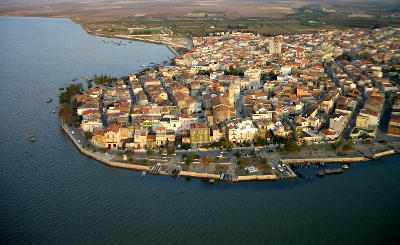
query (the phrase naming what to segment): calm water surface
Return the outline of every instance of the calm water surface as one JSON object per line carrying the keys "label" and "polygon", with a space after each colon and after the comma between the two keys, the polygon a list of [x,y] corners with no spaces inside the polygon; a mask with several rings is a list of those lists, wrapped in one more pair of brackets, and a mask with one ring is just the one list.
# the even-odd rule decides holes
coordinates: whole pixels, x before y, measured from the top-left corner
{"label": "calm water surface", "polygon": [[[0,140],[0,244],[108,244],[112,243],[129,244],[343,244],[396,244],[400,222],[400,163],[399,156],[394,156],[370,163],[354,165],[344,175],[293,181],[254,183],[209,185],[197,180],[180,179],[176,182],[171,178],[156,176],[141,177],[141,173],[108,167],[80,154],[60,130],[57,115],[51,112],[57,103],[45,104],[47,97],[56,98],[60,87],[68,85],[76,77],[79,81],[94,74],[108,73],[117,77],[138,71],[142,64],[159,63],[172,57],[171,52],[163,46],[134,42],[121,46],[103,43],[103,38],[88,36],[81,27],[66,19],[14,18],[0,18]],[[37,136],[37,142],[31,143],[26,139],[30,135]]]}

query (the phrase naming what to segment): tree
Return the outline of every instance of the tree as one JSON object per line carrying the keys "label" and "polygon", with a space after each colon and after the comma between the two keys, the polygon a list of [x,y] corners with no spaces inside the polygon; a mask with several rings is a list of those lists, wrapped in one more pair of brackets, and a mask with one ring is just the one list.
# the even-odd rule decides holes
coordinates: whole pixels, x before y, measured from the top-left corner
{"label": "tree", "polygon": [[232,143],[229,141],[224,141],[222,144],[223,147],[228,150],[232,149]]}
{"label": "tree", "polygon": [[238,150],[234,153],[234,157],[235,155],[238,159],[239,158],[243,155],[242,154],[240,150]]}
{"label": "tree", "polygon": [[193,162],[193,159],[189,157],[186,157],[185,162],[185,166],[186,164],[189,168]]}
{"label": "tree", "polygon": [[183,143],[182,145],[182,149],[187,150],[191,148],[191,145],[188,143]]}
{"label": "tree", "polygon": [[205,156],[201,158],[200,161],[200,162],[206,170],[207,170],[209,166],[212,162],[212,158],[209,156]]}
{"label": "tree", "polygon": [[149,155],[150,156],[154,154],[154,151],[152,149],[148,149],[146,152],[148,156]]}
{"label": "tree", "polygon": [[80,83],[76,84],[72,84],[67,88],[65,92],[64,92],[59,95],[59,103],[62,104],[66,103],[70,103],[72,97],[78,93],[83,90],[83,85]]}
{"label": "tree", "polygon": [[58,115],[61,120],[65,123],[71,121],[72,119],[72,114],[70,106],[67,104],[62,104],[60,107],[59,113]]}
{"label": "tree", "polygon": [[117,78],[109,76],[110,75],[101,75],[99,76],[95,75],[94,78],[94,82],[96,85],[100,85],[107,84],[117,81]]}
{"label": "tree", "polygon": [[175,154],[176,149],[175,148],[174,146],[170,146],[169,148],[168,146],[167,153],[168,155],[172,155]]}
{"label": "tree", "polygon": [[86,138],[91,139],[93,136],[93,134],[89,132],[85,132],[84,134]]}
{"label": "tree", "polygon": [[134,155],[134,150],[130,149],[127,149],[125,152],[126,155]]}
{"label": "tree", "polygon": [[237,160],[237,164],[238,164],[240,169],[244,169],[245,165],[247,165],[249,161],[247,158],[241,157]]}

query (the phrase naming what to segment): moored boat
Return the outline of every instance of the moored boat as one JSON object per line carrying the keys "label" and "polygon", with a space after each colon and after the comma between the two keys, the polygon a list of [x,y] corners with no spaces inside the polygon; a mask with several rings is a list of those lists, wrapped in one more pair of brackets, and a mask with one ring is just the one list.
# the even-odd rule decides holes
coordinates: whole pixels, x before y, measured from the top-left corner
{"label": "moored boat", "polygon": [[46,103],[50,103],[52,100],[53,99],[49,98],[46,100]]}
{"label": "moored boat", "polygon": [[340,168],[338,169],[336,169],[332,170],[332,173],[335,174],[340,174],[344,172],[344,170]]}
{"label": "moored boat", "polygon": [[347,164],[343,164],[342,163],[341,168],[345,170],[349,169],[349,165]]}
{"label": "moored boat", "polygon": [[31,142],[35,142],[36,140],[36,138],[32,136],[29,136],[28,138]]}
{"label": "moored boat", "polygon": [[325,173],[322,169],[321,171],[319,171],[315,174],[319,177],[321,177],[325,176]]}

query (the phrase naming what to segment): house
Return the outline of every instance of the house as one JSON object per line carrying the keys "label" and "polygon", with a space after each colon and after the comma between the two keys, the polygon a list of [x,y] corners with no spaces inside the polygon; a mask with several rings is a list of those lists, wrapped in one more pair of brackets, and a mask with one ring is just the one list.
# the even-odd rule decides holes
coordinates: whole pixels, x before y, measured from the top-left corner
{"label": "house", "polygon": [[103,125],[100,119],[94,118],[88,118],[90,119],[82,120],[80,127],[85,132],[93,132],[98,129],[102,129],[103,127]]}
{"label": "house", "polygon": [[233,143],[242,143],[246,141],[252,141],[258,131],[258,129],[253,125],[252,120],[248,119],[236,119],[231,122],[227,124],[227,130],[228,140]]}
{"label": "house", "polygon": [[211,125],[211,141],[215,142],[219,141],[222,137],[223,136],[221,130],[217,127],[219,126],[213,125]]}
{"label": "house", "polygon": [[347,115],[338,114],[334,114],[330,119],[329,126],[329,128],[334,129],[336,133],[340,135],[342,133],[346,126],[349,118]]}

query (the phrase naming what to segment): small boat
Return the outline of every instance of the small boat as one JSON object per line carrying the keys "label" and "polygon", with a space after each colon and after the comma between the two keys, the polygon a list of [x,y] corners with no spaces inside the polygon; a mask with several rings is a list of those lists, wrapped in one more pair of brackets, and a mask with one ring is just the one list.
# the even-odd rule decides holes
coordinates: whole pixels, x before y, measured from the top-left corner
{"label": "small boat", "polygon": [[36,140],[37,139],[32,136],[29,136],[28,138],[31,142],[35,142]]}
{"label": "small boat", "polygon": [[338,169],[336,169],[332,170],[332,173],[335,174],[340,174],[344,172],[344,170],[340,168]]}
{"label": "small boat", "polygon": [[215,183],[215,179],[209,179],[208,183],[210,184],[214,184]]}
{"label": "small boat", "polygon": [[319,177],[321,177],[325,176],[325,172],[323,171],[319,171],[315,174]]}
{"label": "small boat", "polygon": [[53,99],[49,98],[46,100],[46,103],[50,103],[52,100]]}
{"label": "small boat", "polygon": [[53,108],[52,113],[56,113],[56,109],[55,111]]}
{"label": "small boat", "polygon": [[72,81],[76,81],[77,79],[78,78],[74,78],[73,80],[72,78]]}
{"label": "small boat", "polygon": [[328,169],[326,171],[325,169],[325,174],[328,174],[326,175],[331,174],[334,172],[332,170]]}
{"label": "small boat", "polygon": [[142,176],[145,176],[146,175],[146,171],[142,171]]}
{"label": "small boat", "polygon": [[64,88],[62,87],[60,87],[59,90],[64,90]]}
{"label": "small boat", "polygon": [[341,168],[345,170],[349,169],[349,165],[347,164],[343,164],[342,163]]}

